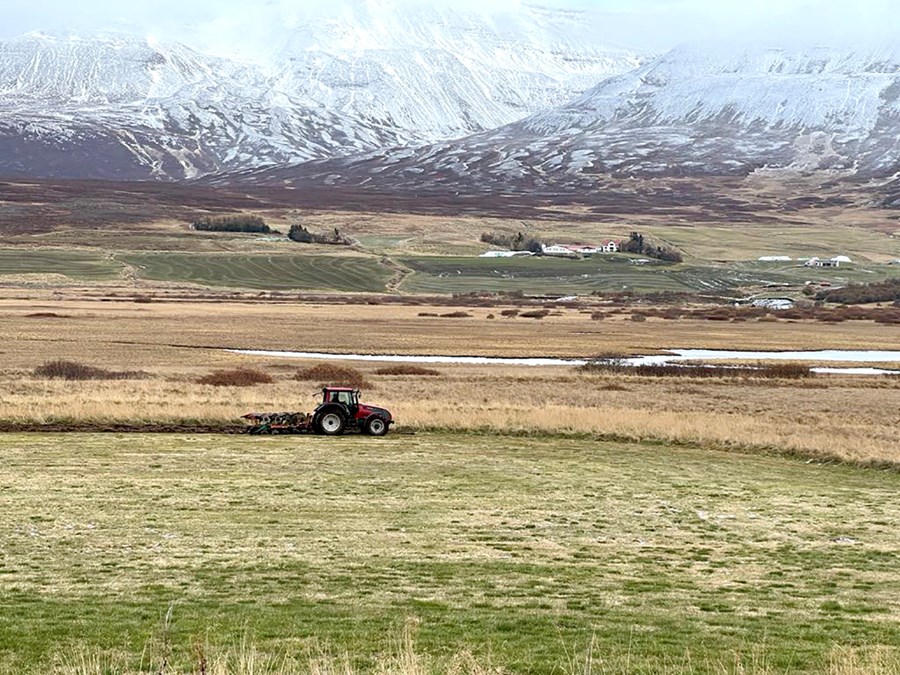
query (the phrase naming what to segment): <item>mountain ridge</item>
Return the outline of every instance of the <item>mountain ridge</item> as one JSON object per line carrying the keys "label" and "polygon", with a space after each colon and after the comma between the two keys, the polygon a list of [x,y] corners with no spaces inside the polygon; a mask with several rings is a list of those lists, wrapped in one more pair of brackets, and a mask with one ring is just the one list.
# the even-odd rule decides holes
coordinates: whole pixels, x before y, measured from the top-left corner
{"label": "mountain ridge", "polygon": [[[869,50],[791,49],[761,46],[721,51],[721,47],[680,47],[627,73],[607,79],[566,104],[534,114],[516,122],[455,141],[443,141],[429,146],[313,162],[294,169],[297,178],[337,185],[377,185],[393,190],[413,190],[434,187],[451,190],[574,191],[592,189],[601,175],[623,178],[698,176],[748,176],[758,171],[821,172],[825,177],[886,178],[900,171],[900,50],[894,46]],[[290,184],[295,177],[287,167],[245,177],[253,182]]]}
{"label": "mountain ridge", "polygon": [[[472,45],[478,36],[497,39],[496,49],[512,53],[537,45],[531,59],[540,62],[553,44],[567,46],[529,22],[495,31],[486,16],[446,13],[443,23],[422,19],[407,30],[412,47],[389,49],[310,49],[296,27],[276,49],[277,60],[267,66],[209,56],[183,45],[108,33],[95,36],[36,33],[0,43],[0,174],[85,178],[178,179],[358,154],[388,147],[416,145],[464,135],[513,121],[550,104],[562,102],[591,83],[634,66],[640,58],[624,50],[570,45],[541,68],[524,68],[529,57],[490,63],[488,42],[477,59]],[[380,22],[368,15],[337,27],[341,30],[369,31],[378,40]],[[381,6],[372,0],[359,6]],[[300,36],[293,46],[289,36]]]}

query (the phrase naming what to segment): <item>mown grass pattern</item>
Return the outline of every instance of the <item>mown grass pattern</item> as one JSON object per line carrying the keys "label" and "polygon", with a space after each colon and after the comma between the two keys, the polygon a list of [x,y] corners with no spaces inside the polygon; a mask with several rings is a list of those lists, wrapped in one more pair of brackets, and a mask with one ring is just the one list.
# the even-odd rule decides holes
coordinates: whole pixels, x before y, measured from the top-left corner
{"label": "mown grass pattern", "polygon": [[357,257],[287,255],[240,255],[236,254],[220,255],[167,253],[163,254],[132,254],[119,256],[121,260],[132,266],[140,277],[155,281],[187,282],[203,285],[265,290],[313,289],[358,292],[382,292],[392,273],[373,258]]}
{"label": "mown grass pattern", "polygon": [[60,275],[82,281],[106,281],[116,279],[123,266],[99,254],[68,250],[56,250],[0,249],[0,276],[33,274],[40,275]]}

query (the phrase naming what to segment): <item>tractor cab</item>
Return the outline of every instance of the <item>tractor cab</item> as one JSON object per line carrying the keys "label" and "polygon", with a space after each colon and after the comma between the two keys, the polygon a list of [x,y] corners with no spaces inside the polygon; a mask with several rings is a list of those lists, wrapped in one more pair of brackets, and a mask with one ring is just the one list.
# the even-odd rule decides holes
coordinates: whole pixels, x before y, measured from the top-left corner
{"label": "tractor cab", "polygon": [[337,403],[346,406],[349,410],[358,407],[359,403],[359,390],[350,388],[332,387],[323,387],[323,404],[330,403]]}

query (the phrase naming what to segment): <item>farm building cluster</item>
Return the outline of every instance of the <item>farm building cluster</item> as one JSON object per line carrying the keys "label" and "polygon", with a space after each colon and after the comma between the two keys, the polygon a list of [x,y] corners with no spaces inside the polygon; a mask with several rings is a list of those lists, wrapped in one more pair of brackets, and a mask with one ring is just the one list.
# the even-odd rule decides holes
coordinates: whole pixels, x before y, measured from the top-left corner
{"label": "farm building cluster", "polygon": [[[805,258],[798,258],[797,261],[802,262],[804,267],[829,268],[838,268],[843,264],[848,264],[853,262],[851,258],[845,255],[838,255],[831,258],[821,258],[817,257]],[[794,260],[789,256],[764,256],[759,258],[759,262],[790,262]]]}
{"label": "farm building cluster", "polygon": [[517,251],[491,250],[481,254],[480,257],[489,258],[497,258],[542,255],[547,256],[576,258],[604,254],[618,253],[621,249],[620,241],[610,240],[604,240],[599,244],[559,244],[541,245],[540,253],[532,251]]}

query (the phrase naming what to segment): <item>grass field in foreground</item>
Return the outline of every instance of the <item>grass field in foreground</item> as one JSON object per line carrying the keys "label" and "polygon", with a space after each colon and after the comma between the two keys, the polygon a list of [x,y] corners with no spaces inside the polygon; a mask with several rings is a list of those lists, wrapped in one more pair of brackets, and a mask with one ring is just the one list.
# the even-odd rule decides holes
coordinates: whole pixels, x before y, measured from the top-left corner
{"label": "grass field in foreground", "polygon": [[77,653],[128,655],[136,665],[144,648],[161,649],[164,617],[171,606],[169,666],[188,668],[198,641],[230,646],[247,635],[262,652],[299,653],[324,646],[334,653],[347,652],[356,668],[370,667],[410,618],[418,620],[418,650],[440,665],[462,650],[504,669],[522,673],[580,672],[591,641],[596,672],[828,672],[829,655],[838,647],[872,648],[900,643],[899,515],[895,507],[900,475],[777,459],[573,439],[430,435],[386,439],[42,434],[0,436],[0,586],[0,672],[44,672]]}

